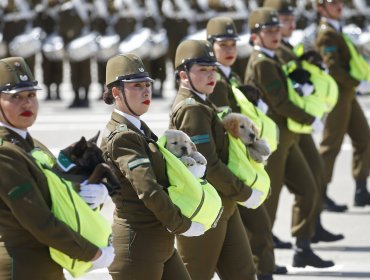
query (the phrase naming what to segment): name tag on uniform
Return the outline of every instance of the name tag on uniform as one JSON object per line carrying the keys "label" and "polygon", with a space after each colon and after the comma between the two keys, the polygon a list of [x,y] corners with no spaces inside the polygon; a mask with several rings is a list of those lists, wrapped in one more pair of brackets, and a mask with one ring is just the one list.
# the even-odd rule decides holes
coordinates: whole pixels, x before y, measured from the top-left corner
{"label": "name tag on uniform", "polygon": [[206,143],[210,142],[210,139],[209,134],[204,134],[202,135],[196,135],[191,137],[191,141],[192,140],[194,144],[199,144]]}

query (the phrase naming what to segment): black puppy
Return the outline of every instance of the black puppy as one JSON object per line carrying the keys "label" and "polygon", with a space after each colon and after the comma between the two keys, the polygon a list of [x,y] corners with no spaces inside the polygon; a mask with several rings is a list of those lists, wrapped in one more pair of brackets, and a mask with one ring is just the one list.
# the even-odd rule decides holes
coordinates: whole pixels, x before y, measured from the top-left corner
{"label": "black puppy", "polygon": [[80,140],[61,150],[56,165],[54,166],[60,176],[73,182],[80,183],[86,180],[90,183],[99,183],[103,182],[107,187],[109,194],[111,195],[119,189],[119,182],[114,173],[104,159],[102,151],[96,144],[100,132],[95,136],[87,141],[83,136]]}

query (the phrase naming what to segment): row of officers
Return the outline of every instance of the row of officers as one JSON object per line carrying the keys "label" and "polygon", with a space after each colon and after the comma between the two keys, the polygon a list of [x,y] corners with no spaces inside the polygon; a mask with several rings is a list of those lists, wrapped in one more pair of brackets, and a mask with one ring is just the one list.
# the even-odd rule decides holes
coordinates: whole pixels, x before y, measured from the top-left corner
{"label": "row of officers", "polygon": [[[92,81],[90,70],[91,66],[91,58],[97,58],[97,82],[104,88],[105,66],[108,58],[119,52],[133,52],[139,54],[155,82],[153,97],[162,97],[163,83],[166,78],[166,61],[173,61],[177,44],[188,35],[205,28],[208,19],[216,15],[226,15],[232,18],[239,33],[247,30],[246,17],[250,11],[264,3],[260,1],[254,1],[232,0],[228,1],[214,0],[193,1],[175,0],[147,0],[143,1],[123,0],[108,1],[98,0],[46,0],[42,1],[10,0],[1,2],[1,8],[2,18],[1,23],[2,41],[0,45],[0,56],[5,57],[10,55],[25,57],[32,70],[35,66],[35,54],[42,50],[42,64],[43,82],[46,87],[46,100],[60,99],[60,85],[63,80],[63,61],[66,57],[70,66],[70,78],[75,98],[69,107],[89,107],[88,95],[90,85]],[[310,0],[303,3],[297,3],[296,10],[300,11],[299,19],[305,22],[298,25],[302,29],[307,23],[314,20],[311,16],[305,16],[306,9],[311,5]],[[240,58],[233,67],[238,74],[243,76],[247,58]],[[364,25],[366,17],[359,14]],[[122,40],[123,44],[119,45]]]}
{"label": "row of officers", "polygon": [[[44,146],[26,131],[36,120],[38,106],[37,95],[39,88],[23,58],[13,57],[0,60],[0,163],[4,176],[0,176],[0,279],[8,280],[39,279],[64,279],[62,267],[78,276],[92,269],[108,267],[112,279],[212,279],[215,272],[223,279],[271,280],[274,274],[287,274],[287,268],[276,264],[272,232],[282,187],[286,186],[295,196],[292,211],[291,234],[295,237],[293,267],[333,267],[334,261],[321,259],[310,246],[314,242],[333,242],[345,238],[340,234],[334,234],[325,229],[320,218],[327,187],[331,181],[335,162],[345,135],[351,137],[353,148],[353,175],[356,190],[354,200],[356,207],[370,205],[370,196],[367,187],[370,165],[370,128],[356,97],[355,90],[370,91],[370,67],[349,39],[341,33],[340,22],[344,4],[339,0],[317,0],[316,7],[321,19],[315,45],[316,51],[304,52],[299,48],[295,52],[287,40],[295,26],[294,7],[289,0],[265,0],[264,7],[253,10],[248,19],[253,49],[243,80],[231,69],[237,58],[236,42],[239,34],[231,17],[213,17],[207,23],[207,40],[184,40],[176,48],[174,67],[179,88],[170,113],[169,127],[186,133],[207,161],[207,171],[199,184],[215,190],[222,210],[211,226],[186,214],[186,207],[174,199],[172,185],[180,184],[174,169],[167,162],[175,160],[165,155],[163,143],[140,117],[148,111],[151,102],[153,81],[143,61],[135,54],[114,55],[106,64],[104,102],[115,107],[105,128],[101,144],[104,158],[119,179],[119,188],[110,194],[115,205],[112,239],[105,238],[110,232],[94,229],[91,239],[59,219],[58,198],[53,198],[52,167],[56,160]],[[253,165],[238,173],[243,162],[252,162],[245,153],[235,153],[234,139],[229,136],[218,112],[224,107],[253,119],[259,138],[264,139],[272,151],[265,165]],[[102,192],[103,186],[82,183],[81,190],[73,201],[81,198],[95,207],[104,202],[108,191]],[[311,134],[324,131],[319,151],[315,145]],[[93,220],[81,219],[84,227],[94,226]],[[269,180],[262,182],[258,179],[266,173]],[[229,164],[237,157],[237,169]],[[105,241],[98,244],[93,241],[101,236]],[[200,198],[204,206],[210,197]],[[58,162],[67,162],[65,154]],[[35,156],[35,149],[45,156]],[[186,200],[185,191],[179,200]],[[65,203],[63,212],[69,212]],[[61,258],[60,254],[71,259]]]}

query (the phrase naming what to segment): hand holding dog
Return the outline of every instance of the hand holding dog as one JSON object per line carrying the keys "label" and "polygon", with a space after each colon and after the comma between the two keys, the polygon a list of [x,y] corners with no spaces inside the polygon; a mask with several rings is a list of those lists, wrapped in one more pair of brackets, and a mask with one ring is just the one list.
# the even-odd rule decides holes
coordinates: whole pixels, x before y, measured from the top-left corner
{"label": "hand holding dog", "polygon": [[203,235],[205,231],[204,225],[196,222],[192,222],[190,228],[188,230],[181,234],[180,235],[188,237],[193,237]]}
{"label": "hand holding dog", "polygon": [[99,184],[89,184],[87,180],[80,184],[80,186],[81,186],[79,194],[82,199],[88,204],[90,208],[94,209],[98,207],[100,205],[104,203],[108,196],[108,191],[105,185],[101,183]]}
{"label": "hand holding dog", "polygon": [[90,271],[96,269],[108,267],[110,266],[114,259],[115,255],[113,246],[107,246],[109,247],[100,248],[101,254],[97,259],[92,261],[93,266],[92,267],[90,270]]}
{"label": "hand holding dog", "polygon": [[368,81],[361,81],[359,85],[357,86],[356,90],[361,93],[363,94],[370,93],[370,82]]}
{"label": "hand holding dog", "polygon": [[314,122],[312,124],[312,128],[314,133],[320,133],[322,132],[324,128],[324,124],[322,120],[319,118],[315,118]]}
{"label": "hand holding dog", "polygon": [[260,191],[255,189],[252,189],[252,193],[250,197],[245,201],[243,202],[243,206],[247,207],[248,208],[255,208],[260,205],[262,201],[262,197],[263,193]]}

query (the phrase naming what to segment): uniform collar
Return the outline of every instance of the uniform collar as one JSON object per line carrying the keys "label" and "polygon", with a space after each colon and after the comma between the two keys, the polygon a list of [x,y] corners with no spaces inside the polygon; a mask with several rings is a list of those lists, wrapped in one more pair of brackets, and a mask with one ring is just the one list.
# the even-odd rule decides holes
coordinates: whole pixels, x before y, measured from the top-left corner
{"label": "uniform collar", "polygon": [[183,88],[190,91],[195,94],[201,99],[204,101],[206,100],[207,96],[206,94],[203,94],[190,89],[191,88],[188,88],[182,85],[181,88]]}
{"label": "uniform collar", "polygon": [[256,45],[255,44],[254,49],[263,53],[272,58],[276,57],[275,56],[275,51],[262,47],[258,45]]}
{"label": "uniform collar", "polygon": [[27,135],[27,130],[24,130],[16,128],[12,126],[10,126],[2,122],[0,122],[0,126],[2,126],[7,128],[13,131],[19,135],[24,139],[26,139]]}
{"label": "uniform collar", "polygon": [[336,31],[340,33],[341,31],[342,33],[341,27],[341,23],[337,20],[332,19],[324,17],[321,19],[325,22],[326,22],[332,26]]}
{"label": "uniform collar", "polygon": [[222,65],[219,65],[218,67],[222,72],[225,76],[225,77],[229,78],[232,71],[231,67]]}
{"label": "uniform collar", "polygon": [[114,109],[115,112],[120,115],[127,119],[130,123],[131,123],[140,131],[144,134],[144,132],[141,128],[141,123],[140,119],[137,118],[133,116],[123,112],[117,109]]}

